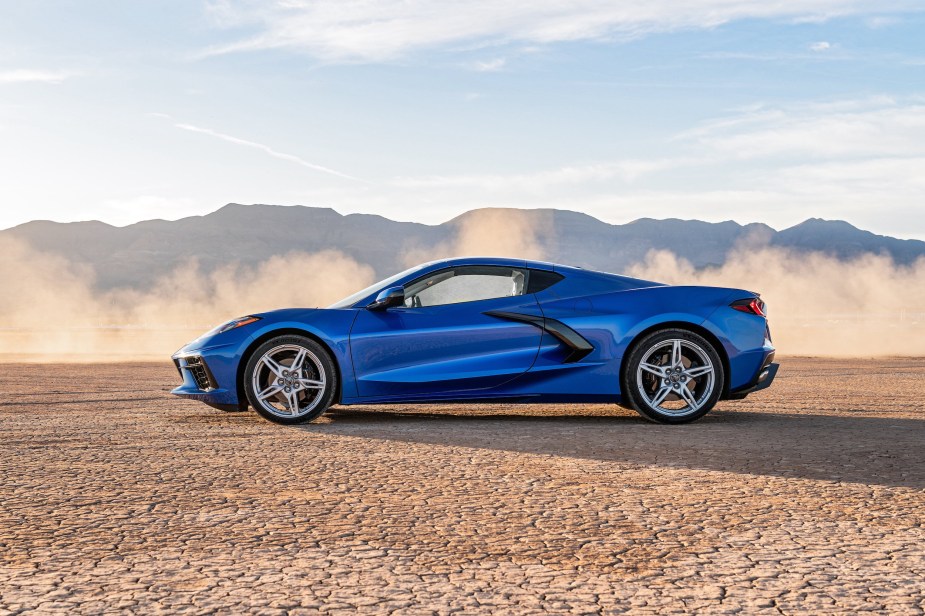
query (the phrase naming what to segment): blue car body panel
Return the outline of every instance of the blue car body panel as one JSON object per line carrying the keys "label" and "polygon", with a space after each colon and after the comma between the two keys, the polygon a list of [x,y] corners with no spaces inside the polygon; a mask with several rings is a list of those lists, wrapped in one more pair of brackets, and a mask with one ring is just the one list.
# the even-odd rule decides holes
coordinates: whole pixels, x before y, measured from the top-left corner
{"label": "blue car body panel", "polygon": [[518,313],[542,316],[535,296],[527,295],[439,306],[412,308],[400,307],[384,311],[360,310],[350,336],[350,346],[359,398],[379,398],[395,396],[417,396],[496,388],[528,371],[536,360],[543,331],[529,324],[498,319],[484,313],[493,310],[510,310]]}
{"label": "blue car body panel", "polygon": [[[696,286],[672,286],[548,263],[510,259],[467,258],[430,262],[355,297],[349,306],[324,309],[286,309],[256,314],[257,322],[219,333],[215,330],[184,346],[173,357],[184,381],[173,393],[225,409],[247,405],[241,385],[243,369],[249,353],[267,339],[288,333],[312,336],[329,349],[339,372],[340,404],[352,404],[493,399],[515,401],[572,402],[620,401],[621,364],[634,340],[657,327],[685,326],[713,339],[725,361],[727,397],[740,397],[771,382],[757,383],[759,371],[766,368],[774,352],[765,318],[731,309],[730,302],[757,295],[747,290]],[[463,265],[493,265],[559,274],[562,280],[536,293],[436,306],[398,307],[378,312],[365,309],[383,288],[404,285],[442,269]]]}

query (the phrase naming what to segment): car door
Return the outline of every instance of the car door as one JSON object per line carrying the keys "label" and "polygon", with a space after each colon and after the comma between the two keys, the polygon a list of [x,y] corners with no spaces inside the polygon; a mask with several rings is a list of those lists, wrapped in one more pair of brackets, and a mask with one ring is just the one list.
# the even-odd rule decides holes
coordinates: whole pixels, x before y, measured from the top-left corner
{"label": "car door", "polygon": [[512,312],[528,315],[542,316],[534,295],[524,295],[525,271],[519,268],[488,266],[457,266],[431,273],[406,285],[405,305],[380,311],[360,310],[351,331],[350,343],[359,397],[422,397],[494,388],[526,372],[532,365],[538,353],[542,331],[535,326],[484,314],[491,311]]}

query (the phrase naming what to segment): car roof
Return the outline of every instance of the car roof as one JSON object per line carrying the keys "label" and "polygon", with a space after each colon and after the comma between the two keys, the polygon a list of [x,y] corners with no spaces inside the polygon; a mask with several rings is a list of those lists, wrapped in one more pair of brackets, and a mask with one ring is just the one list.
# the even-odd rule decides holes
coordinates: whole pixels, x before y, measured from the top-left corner
{"label": "car roof", "polygon": [[553,271],[558,266],[555,264],[541,261],[499,257],[475,256],[468,256],[435,260],[423,265],[428,266],[438,265],[443,266],[470,265],[493,265],[511,267],[523,267]]}
{"label": "car roof", "polygon": [[466,265],[491,265],[505,267],[511,267],[528,268],[556,272],[571,277],[603,280],[622,286],[630,285],[647,286],[662,286],[662,283],[634,278],[619,274],[548,262],[533,260],[517,259],[500,257],[470,256],[436,260],[422,265],[426,272],[441,268]]}

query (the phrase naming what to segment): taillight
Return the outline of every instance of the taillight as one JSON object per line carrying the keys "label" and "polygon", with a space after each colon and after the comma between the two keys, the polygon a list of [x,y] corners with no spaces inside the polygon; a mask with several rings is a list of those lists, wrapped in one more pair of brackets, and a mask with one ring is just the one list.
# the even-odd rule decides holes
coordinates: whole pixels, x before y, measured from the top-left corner
{"label": "taillight", "polygon": [[766,317],[765,304],[760,298],[754,297],[752,298],[742,299],[734,301],[730,305],[733,309],[758,316]]}

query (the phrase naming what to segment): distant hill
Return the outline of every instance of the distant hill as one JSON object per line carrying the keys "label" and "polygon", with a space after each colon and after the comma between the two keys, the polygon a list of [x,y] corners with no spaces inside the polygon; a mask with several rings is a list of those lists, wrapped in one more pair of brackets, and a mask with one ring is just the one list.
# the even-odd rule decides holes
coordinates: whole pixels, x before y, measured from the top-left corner
{"label": "distant hill", "polygon": [[[34,221],[0,232],[0,236],[23,238],[37,249],[61,254],[71,260],[94,267],[100,289],[121,286],[142,287],[194,256],[206,272],[232,261],[253,265],[272,256],[298,250],[310,252],[335,248],[374,268],[381,277],[404,268],[407,251],[449,243],[481,210],[473,210],[440,225],[398,222],[380,216],[360,214],[342,215],[330,208],[230,204],[210,214],[173,221],[151,220],[117,228],[97,221],[70,223]],[[623,225],[612,225],[582,213],[548,209],[544,210],[519,210],[516,215],[532,222],[546,259],[609,271],[618,272],[643,259],[650,249],[668,249],[699,267],[722,263],[730,249],[746,238],[759,237],[770,244],[800,250],[825,252],[844,259],[866,252],[889,254],[896,262],[906,264],[925,255],[925,241],[901,240],[861,230],[845,222],[811,219],[780,232],[762,224],[741,225],[731,221],[717,223],[672,219],[642,219]]]}

